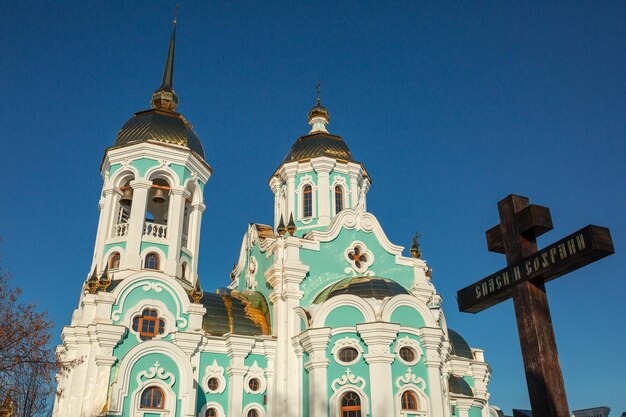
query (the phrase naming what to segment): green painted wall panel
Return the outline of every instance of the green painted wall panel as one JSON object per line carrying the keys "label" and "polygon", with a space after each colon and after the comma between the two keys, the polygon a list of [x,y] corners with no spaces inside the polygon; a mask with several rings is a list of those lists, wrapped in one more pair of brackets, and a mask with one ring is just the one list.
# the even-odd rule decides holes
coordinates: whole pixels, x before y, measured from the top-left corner
{"label": "green painted wall panel", "polygon": [[[169,248],[168,245],[164,244],[156,243],[152,242],[142,241],[141,244],[140,249],[140,253],[143,253],[143,251],[151,247],[157,248],[163,251],[163,252],[167,257]],[[165,261],[164,259],[161,259],[161,263]]]}
{"label": "green painted wall panel", "polygon": [[105,245],[104,249],[104,253],[107,253],[110,249],[115,248],[121,248],[124,252],[126,248],[126,241],[122,241],[124,242],[110,243]]}
{"label": "green painted wall panel", "polygon": [[359,310],[354,307],[350,306],[341,306],[334,309],[326,318],[324,325],[330,327],[334,328],[341,327],[353,326],[358,323],[363,323],[366,321],[364,316]]}
{"label": "green painted wall panel", "polygon": [[397,323],[403,326],[408,327],[412,327],[418,329],[424,326],[425,322],[423,318],[419,312],[415,309],[411,307],[407,306],[400,306],[395,309],[392,314],[390,320],[393,323]]}
{"label": "green painted wall panel", "polygon": [[139,158],[132,161],[131,165],[136,168],[138,172],[140,177],[144,177],[147,171],[151,168],[160,164],[158,161],[148,158]]}

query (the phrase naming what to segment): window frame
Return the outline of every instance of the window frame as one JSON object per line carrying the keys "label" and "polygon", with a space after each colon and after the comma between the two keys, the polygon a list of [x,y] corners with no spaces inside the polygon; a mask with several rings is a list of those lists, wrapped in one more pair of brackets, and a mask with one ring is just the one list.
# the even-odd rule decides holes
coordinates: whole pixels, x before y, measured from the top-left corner
{"label": "window frame", "polygon": [[337,184],[334,189],[334,210],[335,214],[340,214],[338,213],[345,209],[345,193],[344,189],[341,185]]}
{"label": "window frame", "polygon": [[[401,405],[401,410],[404,411],[419,411],[420,409],[420,403],[417,394],[411,390],[405,390],[401,395],[400,401]],[[405,403],[405,398],[409,398],[409,396],[413,400],[415,408],[409,408],[408,406],[410,405],[407,400]]]}
{"label": "window frame", "polygon": [[[144,268],[142,269],[160,271],[160,256],[158,253],[154,252],[150,252],[145,255],[144,260]],[[150,257],[154,257],[156,260],[156,267],[154,268],[148,266],[148,261]]]}
{"label": "window frame", "polygon": [[[141,391],[139,405],[139,409],[150,410],[163,410],[165,407],[165,394],[162,388],[154,385],[152,385],[145,388]],[[154,393],[155,391],[159,392],[161,396],[160,401],[160,406],[156,406],[152,405],[154,400]],[[150,389],[151,394],[150,401],[150,405],[145,407],[144,402],[144,397]]]}
{"label": "window frame", "polygon": [[[121,256],[120,252],[116,251],[109,256],[108,264],[108,268],[111,270],[119,270],[119,268],[121,260]],[[116,261],[117,265],[115,266],[113,265],[114,261]]]}
{"label": "window frame", "polygon": [[311,183],[306,183],[302,188],[302,219],[309,219],[313,217],[313,187]]}
{"label": "window frame", "polygon": [[[361,403],[361,397],[357,392],[353,391],[347,391],[342,394],[339,401],[340,409],[340,417],[351,417],[353,412],[357,412],[357,417],[362,417],[362,409],[363,407]],[[356,396],[357,404],[355,405],[344,405],[344,402],[349,394]],[[347,401],[353,401],[354,399],[353,397]]]}

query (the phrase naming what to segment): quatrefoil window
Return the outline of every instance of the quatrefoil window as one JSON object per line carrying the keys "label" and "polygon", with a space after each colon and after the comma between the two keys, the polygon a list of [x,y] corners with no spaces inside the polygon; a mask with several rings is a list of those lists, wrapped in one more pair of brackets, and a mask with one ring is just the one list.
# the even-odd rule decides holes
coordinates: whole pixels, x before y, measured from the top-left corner
{"label": "quatrefoil window", "polygon": [[364,244],[360,242],[355,242],[352,246],[347,249],[345,254],[348,261],[356,272],[361,273],[367,271],[369,267],[373,262],[374,258],[372,253],[368,251]]}

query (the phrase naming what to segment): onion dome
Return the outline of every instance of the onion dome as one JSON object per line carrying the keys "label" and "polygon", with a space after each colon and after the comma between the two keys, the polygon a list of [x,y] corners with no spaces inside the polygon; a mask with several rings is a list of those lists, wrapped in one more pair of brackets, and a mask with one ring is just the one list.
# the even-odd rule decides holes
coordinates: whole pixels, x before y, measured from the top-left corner
{"label": "onion dome", "polygon": [[448,381],[449,387],[449,392],[453,394],[462,395],[464,396],[473,397],[473,391],[469,384],[461,377],[456,376],[451,374]]}
{"label": "onion dome", "polygon": [[328,132],[326,126],[330,121],[330,116],[328,110],[323,106],[321,104],[318,91],[317,104],[309,111],[308,116],[308,121],[312,128],[309,133],[322,132]]}
{"label": "onion dome", "polygon": [[220,290],[220,293],[209,294],[205,293],[199,301],[205,307],[206,312],[203,318],[203,328],[206,333],[220,336],[228,333],[248,336],[265,335],[270,335],[271,331],[269,307],[265,298],[261,293],[253,291],[245,291],[241,292]]}
{"label": "onion dome", "polygon": [[151,103],[151,109],[137,113],[120,129],[115,142],[115,147],[141,141],[153,141],[186,147],[204,159],[204,151],[200,140],[194,131],[192,125],[180,114],[175,111],[179,101],[173,87],[176,21],[174,21],[173,28],[161,84],[159,88],[152,94]]}
{"label": "onion dome", "polygon": [[315,299],[313,303],[317,304],[322,303],[333,297],[344,294],[351,294],[363,298],[372,298],[381,299],[401,294],[409,294],[408,290],[396,282],[389,279],[375,276],[362,276],[358,277],[352,277],[346,278],[324,289]]}
{"label": "onion dome", "polygon": [[474,359],[472,351],[469,345],[463,337],[458,333],[452,329],[448,328],[448,334],[452,350],[451,354],[460,357],[470,359]]}

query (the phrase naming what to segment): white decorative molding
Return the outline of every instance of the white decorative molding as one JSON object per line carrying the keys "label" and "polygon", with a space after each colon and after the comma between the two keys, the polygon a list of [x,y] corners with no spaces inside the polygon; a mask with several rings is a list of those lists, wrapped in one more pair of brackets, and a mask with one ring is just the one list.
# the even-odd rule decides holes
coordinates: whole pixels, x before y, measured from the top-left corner
{"label": "white decorative molding", "polygon": [[[119,285],[123,288],[116,288],[116,301],[115,305],[117,308],[112,312],[111,316],[112,320],[119,322],[120,316],[124,310],[126,299],[135,289],[142,287],[143,291],[148,292],[152,291],[160,293],[164,290],[170,295],[176,307],[175,320],[179,327],[186,327],[188,322],[186,318],[182,317],[183,307],[182,300],[188,301],[186,294],[184,296],[185,298],[181,300],[183,290],[176,291],[163,282],[151,280],[158,279],[153,276],[149,277],[140,276],[136,281],[128,278],[124,281],[130,281],[130,285]],[[149,271],[144,274],[150,274]]]}
{"label": "white decorative molding", "polygon": [[165,382],[168,386],[172,387],[176,381],[174,374],[170,372],[166,372],[166,370],[160,366],[160,362],[156,361],[153,366],[146,370],[142,371],[137,375],[136,380],[139,386],[146,385],[144,380],[159,379]]}
{"label": "white decorative molding", "polygon": [[258,263],[255,257],[251,256],[248,261],[248,266],[246,269],[246,282],[247,288],[254,291],[258,284],[256,279],[256,275],[258,270]]}
{"label": "white decorative molding", "polygon": [[331,384],[331,389],[332,387],[333,392],[337,392],[340,387],[347,385],[353,386],[363,392],[366,385],[365,379],[359,376],[355,376],[350,370],[351,369],[347,368],[345,374],[340,377],[333,380]]}
{"label": "white decorative molding", "polygon": [[364,390],[354,385],[349,385],[347,384],[338,388],[331,397],[329,401],[330,409],[330,417],[341,417],[340,406],[341,408],[341,399],[344,394],[350,391],[354,392],[360,397],[361,403],[361,416],[370,416],[370,408],[369,399]]}
{"label": "white decorative molding", "polygon": [[141,314],[144,309],[152,309],[157,311],[158,317],[156,318],[163,320],[164,326],[164,330],[163,334],[158,334],[153,337],[152,340],[160,339],[176,331],[176,318],[162,301],[151,299],[142,299],[141,302],[128,309],[120,322],[127,327],[129,332],[135,336],[138,342],[142,342],[139,332],[133,329],[133,319]]}
{"label": "white decorative molding", "polygon": [[[267,387],[267,382],[264,374],[264,370],[260,367],[258,365],[257,361],[255,360],[252,366],[249,367],[244,379],[244,389],[246,393],[251,394],[262,394],[266,391]],[[254,378],[259,379],[259,389],[256,391],[252,391],[249,386],[249,381]]]}
{"label": "white decorative molding", "polygon": [[[359,361],[364,351],[358,339],[347,336],[343,338],[336,341],[331,349],[331,353],[334,357],[336,362],[343,365],[351,365]],[[339,357],[339,353],[342,349],[349,347],[354,348],[358,352],[357,356],[353,361],[349,362],[345,362],[341,361]]]}
{"label": "white decorative molding", "polygon": [[[226,380],[224,374],[224,368],[218,365],[217,360],[214,359],[213,363],[205,368],[205,375],[202,380],[202,388],[208,392],[214,394],[222,394],[226,387]],[[219,386],[217,390],[211,390],[208,385],[208,381],[212,378],[216,378],[219,382]]]}
{"label": "white decorative molding", "polygon": [[364,211],[360,205],[352,209],[345,209],[335,216],[326,230],[321,231],[317,230],[307,233],[306,237],[319,242],[328,242],[335,239],[343,228],[361,230],[368,232],[373,232],[381,245],[388,253],[400,256],[402,253],[403,247],[391,243],[382,229],[379,222],[373,214]]}
{"label": "white decorative molding", "polygon": [[[367,249],[367,247],[362,241],[353,241],[344,252],[344,257],[350,266],[343,271],[348,274],[352,273],[354,275],[375,275],[374,271],[369,271],[369,267],[373,264],[375,259],[373,253]],[[357,258],[351,260],[351,256]]]}
{"label": "white decorative molding", "polygon": [[[401,362],[407,365],[414,365],[418,363],[423,355],[423,351],[418,341],[407,336],[397,340],[395,347],[394,352],[398,357]],[[404,361],[400,356],[400,351],[403,347],[407,347],[413,350],[414,355],[415,353],[415,358],[413,361],[409,362]]]}
{"label": "white decorative molding", "polygon": [[259,417],[266,417],[266,412],[262,405],[258,403],[250,403],[243,408],[242,415],[243,417],[247,417],[249,411],[252,410],[256,410],[258,414]]}
{"label": "white decorative molding", "polygon": [[341,294],[326,301],[314,312],[310,310],[313,315],[312,323],[310,327],[314,328],[323,327],[325,326],[324,322],[329,314],[337,307],[350,306],[354,307],[362,313],[364,318],[363,322],[372,322],[376,321],[376,315],[371,305],[366,300],[351,294]]}
{"label": "white decorative molding", "polygon": [[422,391],[425,389],[426,383],[422,378],[415,375],[409,366],[406,373],[396,379],[396,385],[400,390],[404,385],[409,384],[413,385],[417,387]]}
{"label": "white decorative molding", "polygon": [[212,401],[213,402],[209,402],[202,407],[199,412],[197,416],[198,417],[206,417],[207,410],[210,408],[214,408],[217,412],[217,417],[225,417],[225,415],[224,411],[222,407],[219,403]]}

